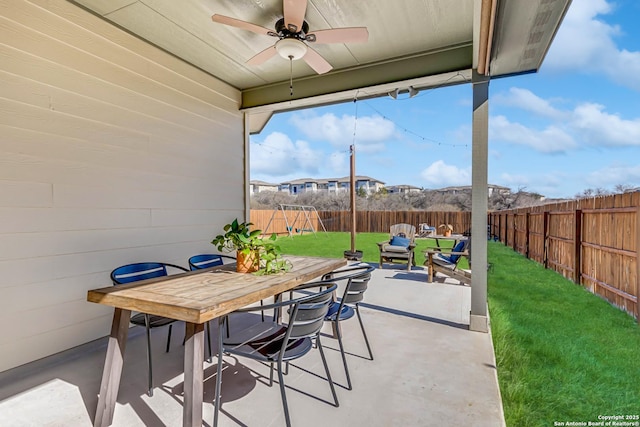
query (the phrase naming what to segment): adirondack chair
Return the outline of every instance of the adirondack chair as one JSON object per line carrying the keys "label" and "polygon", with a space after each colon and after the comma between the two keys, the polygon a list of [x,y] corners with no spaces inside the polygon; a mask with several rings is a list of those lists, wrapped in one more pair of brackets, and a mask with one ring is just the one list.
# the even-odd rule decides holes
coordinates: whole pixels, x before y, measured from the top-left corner
{"label": "adirondack chair", "polygon": [[428,269],[428,282],[432,282],[436,272],[443,274],[456,279],[465,284],[471,284],[471,272],[463,269],[458,268],[458,264],[463,256],[470,260],[470,243],[471,239],[467,238],[458,242],[452,249],[442,248],[436,248],[425,251],[425,265]]}
{"label": "adirondack chair", "polygon": [[398,261],[407,262],[407,270],[411,270],[411,266],[415,265],[414,254],[416,229],[415,226],[408,224],[395,224],[390,227],[390,237],[388,241],[380,242],[377,243],[380,251],[380,258],[379,267],[383,268],[383,262],[391,262]]}

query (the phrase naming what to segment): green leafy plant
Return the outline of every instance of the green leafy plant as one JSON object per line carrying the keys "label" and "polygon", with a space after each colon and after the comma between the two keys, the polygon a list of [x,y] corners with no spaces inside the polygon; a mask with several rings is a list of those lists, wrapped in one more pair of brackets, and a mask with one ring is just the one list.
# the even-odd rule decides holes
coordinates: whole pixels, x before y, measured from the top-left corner
{"label": "green leafy plant", "polygon": [[287,271],[291,269],[291,262],[282,258],[282,254],[279,246],[275,244],[278,235],[274,233],[266,240],[261,237],[263,233],[260,229],[251,231],[252,223],[243,222],[241,223],[235,218],[232,223],[224,225],[223,229],[226,233],[217,235],[211,242],[219,251],[237,251],[246,255],[255,253],[260,263],[259,269],[255,274],[264,275]]}

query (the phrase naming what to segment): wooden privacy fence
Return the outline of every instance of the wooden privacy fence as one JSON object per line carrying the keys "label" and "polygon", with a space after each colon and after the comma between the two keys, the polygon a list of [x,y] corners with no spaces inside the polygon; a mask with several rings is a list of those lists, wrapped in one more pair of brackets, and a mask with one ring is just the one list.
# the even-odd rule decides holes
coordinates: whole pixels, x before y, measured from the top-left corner
{"label": "wooden privacy fence", "polygon": [[489,213],[489,232],[506,245],[581,285],[629,313],[640,321],[640,288],[638,281],[640,274],[640,192],[631,193],[504,211]]}
{"label": "wooden privacy fence", "polygon": [[[391,225],[401,223],[415,224],[417,230],[419,224],[424,223],[437,228],[440,224],[452,224],[455,233],[469,233],[471,228],[471,212],[404,211],[356,211],[357,232],[371,232],[388,233]],[[340,232],[347,232],[351,230],[351,213],[347,211],[318,211],[318,217],[314,214],[309,215],[311,223],[316,231],[323,231],[320,223],[317,219],[319,216],[327,231]],[[275,215],[273,210],[250,210],[250,221],[254,224],[254,228],[265,230],[273,215],[273,220],[269,226],[268,233],[287,234],[286,223],[282,211],[277,211]],[[299,216],[297,220],[295,211],[287,212],[287,219],[290,226],[294,229],[302,230],[305,219]]]}

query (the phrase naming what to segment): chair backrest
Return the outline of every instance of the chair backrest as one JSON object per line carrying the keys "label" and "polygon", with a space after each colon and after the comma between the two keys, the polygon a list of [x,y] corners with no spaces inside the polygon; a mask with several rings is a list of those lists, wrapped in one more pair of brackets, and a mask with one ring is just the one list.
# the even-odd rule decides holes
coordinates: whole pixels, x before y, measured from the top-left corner
{"label": "chair backrest", "polygon": [[368,284],[371,278],[371,272],[375,269],[366,263],[365,265],[352,266],[334,271],[323,276],[323,280],[333,281],[338,282],[342,280],[346,280],[345,289],[341,301],[340,306],[347,304],[353,305],[358,303],[364,299],[364,292],[368,289]]}
{"label": "chair backrest", "polygon": [[[453,247],[452,252],[458,252],[460,253],[465,251],[467,244],[468,241],[469,240],[465,239],[460,241]],[[449,257],[450,262],[453,263],[457,263],[461,255],[457,254],[451,254]]]}
{"label": "chair backrest", "polygon": [[203,269],[213,267],[224,265],[225,259],[235,262],[236,260],[235,258],[230,256],[218,254],[200,254],[190,257],[188,261],[190,269],[193,270]]}
{"label": "chair backrest", "polygon": [[295,289],[294,293],[312,288],[316,287],[326,287],[326,289],[309,294],[305,291],[303,296],[295,298],[290,301],[289,319],[286,338],[289,340],[313,336],[320,332],[332,301],[332,294],[337,288],[337,284],[323,281],[306,284]]}
{"label": "chair backrest", "polygon": [[168,276],[167,267],[178,269],[182,271],[189,271],[185,268],[177,265],[157,262],[143,262],[141,263],[134,263],[121,266],[113,270],[110,275],[112,281],[114,285],[129,283],[147,279]]}
{"label": "chair backrest", "polygon": [[403,224],[395,224],[390,227],[390,239],[396,236],[405,237],[409,239],[412,245],[415,241],[416,228],[414,225],[401,223]]}

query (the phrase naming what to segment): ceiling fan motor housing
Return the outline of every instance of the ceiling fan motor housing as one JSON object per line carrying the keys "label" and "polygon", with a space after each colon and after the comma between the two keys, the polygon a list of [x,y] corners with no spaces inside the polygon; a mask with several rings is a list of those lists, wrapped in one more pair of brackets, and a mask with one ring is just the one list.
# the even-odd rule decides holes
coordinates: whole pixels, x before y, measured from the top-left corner
{"label": "ceiling fan motor housing", "polygon": [[307,22],[303,20],[302,29],[298,29],[292,26],[294,28],[289,28],[285,25],[284,18],[282,18],[277,21],[275,25],[275,29],[277,34],[281,39],[288,38],[295,38],[301,40],[305,40],[307,34],[309,30],[309,26]]}

